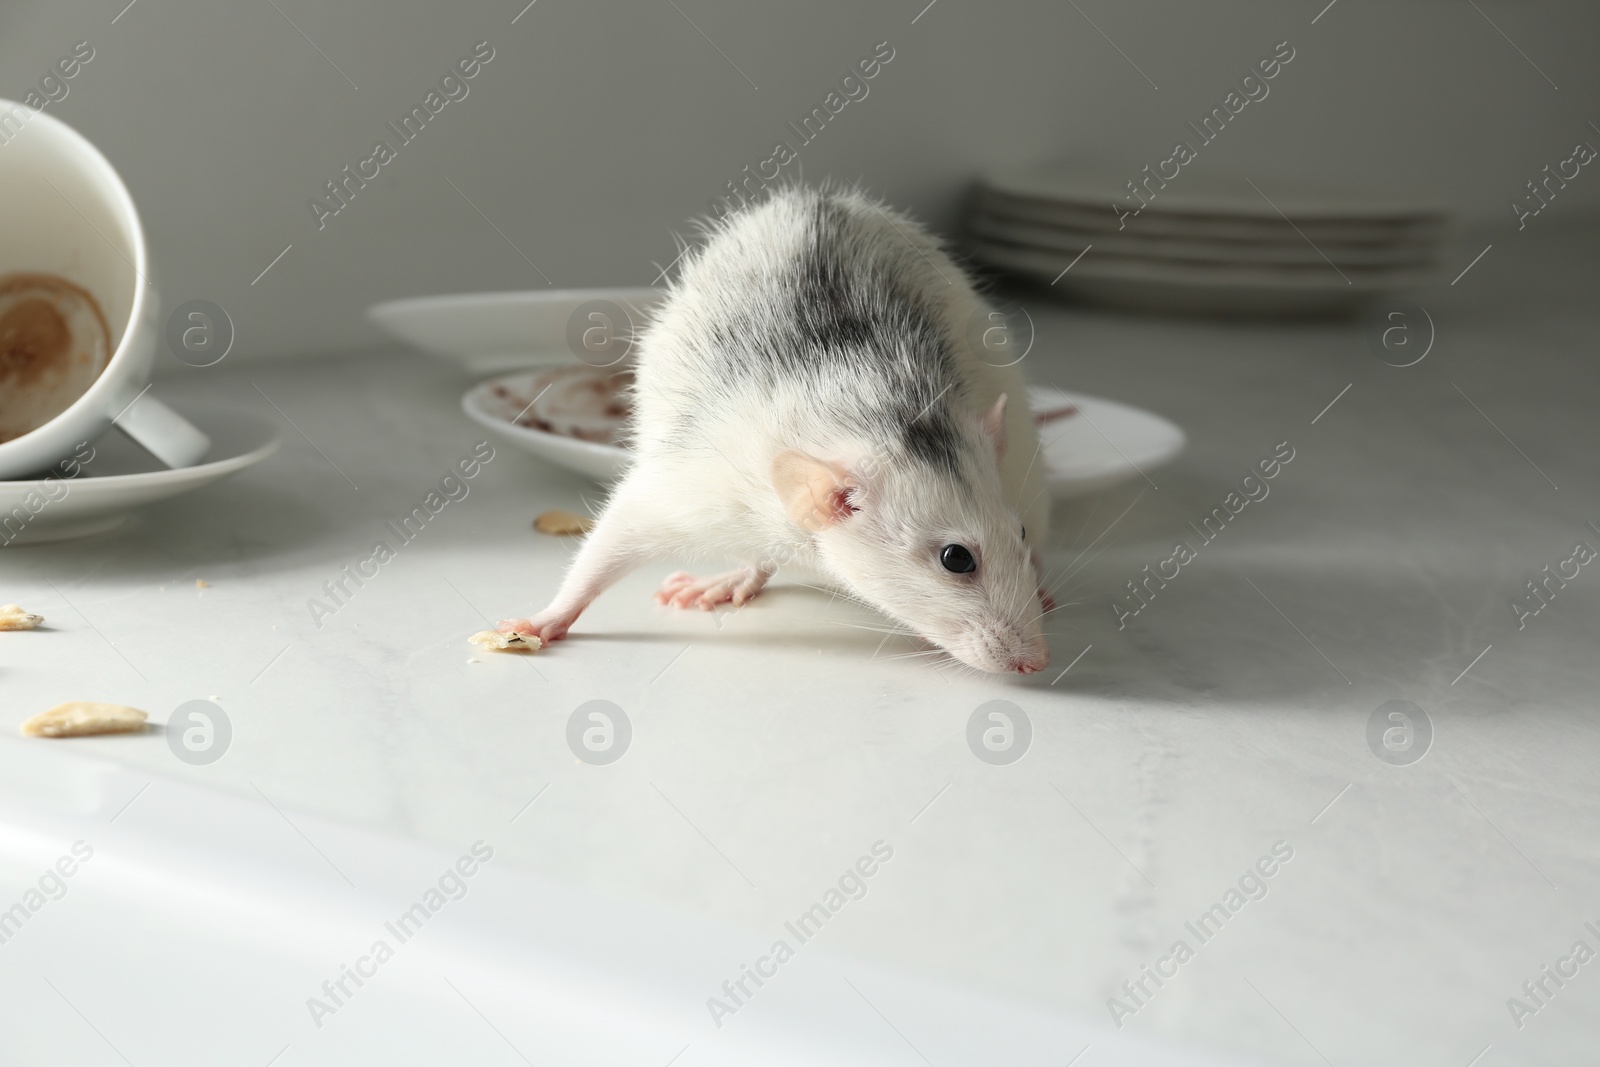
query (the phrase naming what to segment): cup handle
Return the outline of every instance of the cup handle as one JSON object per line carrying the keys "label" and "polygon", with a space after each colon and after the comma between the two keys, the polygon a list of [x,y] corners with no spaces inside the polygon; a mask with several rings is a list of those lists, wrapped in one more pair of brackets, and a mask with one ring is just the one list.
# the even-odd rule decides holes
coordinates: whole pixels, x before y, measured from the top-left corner
{"label": "cup handle", "polygon": [[114,420],[114,425],[168,468],[182,468],[196,465],[210,448],[211,439],[168,406],[153,397],[146,390]]}

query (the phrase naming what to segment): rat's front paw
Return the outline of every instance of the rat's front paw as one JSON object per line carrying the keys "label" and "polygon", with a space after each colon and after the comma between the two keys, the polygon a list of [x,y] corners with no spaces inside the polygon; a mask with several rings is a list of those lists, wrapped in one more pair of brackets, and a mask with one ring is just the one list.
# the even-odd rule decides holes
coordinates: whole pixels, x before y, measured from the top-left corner
{"label": "rat's front paw", "polygon": [[496,627],[498,632],[515,633],[538,636],[545,645],[564,638],[576,616],[545,612],[530,618],[500,620]]}

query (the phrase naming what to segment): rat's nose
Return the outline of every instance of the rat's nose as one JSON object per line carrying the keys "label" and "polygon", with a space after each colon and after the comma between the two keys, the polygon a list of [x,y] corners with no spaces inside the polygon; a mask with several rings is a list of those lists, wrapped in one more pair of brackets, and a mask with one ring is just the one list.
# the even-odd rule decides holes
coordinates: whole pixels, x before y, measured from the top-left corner
{"label": "rat's nose", "polygon": [[1047,661],[1041,657],[1037,658],[1029,657],[1019,657],[1011,660],[1009,668],[1012,672],[1023,674],[1030,674],[1043,670],[1046,665]]}

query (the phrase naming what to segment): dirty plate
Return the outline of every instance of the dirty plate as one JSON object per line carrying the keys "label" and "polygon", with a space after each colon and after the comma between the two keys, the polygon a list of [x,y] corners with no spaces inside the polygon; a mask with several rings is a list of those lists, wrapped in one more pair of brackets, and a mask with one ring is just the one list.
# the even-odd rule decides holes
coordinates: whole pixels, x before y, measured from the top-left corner
{"label": "dirty plate", "polygon": [[[1047,480],[1053,497],[1061,499],[1085,495],[1137,477],[1175,458],[1187,444],[1179,426],[1156,414],[1110,400],[1043,387],[1029,387],[1029,401],[1038,423]],[[577,438],[531,425],[530,405],[546,386],[551,370],[502,375],[482,382],[466,393],[461,404],[466,415],[503,439],[550,462],[603,482],[618,478],[628,465],[631,453],[621,445]],[[609,372],[592,370],[597,383]],[[568,368],[558,373],[571,378],[574,369]]]}

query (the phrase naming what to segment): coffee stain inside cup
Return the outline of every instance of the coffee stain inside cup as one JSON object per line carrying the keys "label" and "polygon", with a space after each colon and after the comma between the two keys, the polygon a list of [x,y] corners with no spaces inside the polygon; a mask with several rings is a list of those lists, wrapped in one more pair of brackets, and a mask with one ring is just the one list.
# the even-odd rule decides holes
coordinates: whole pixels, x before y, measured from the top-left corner
{"label": "coffee stain inside cup", "polygon": [[67,409],[93,384],[110,360],[111,334],[102,309],[92,294],[64,277],[45,273],[16,273],[0,277],[0,442],[10,441],[47,423]]}

